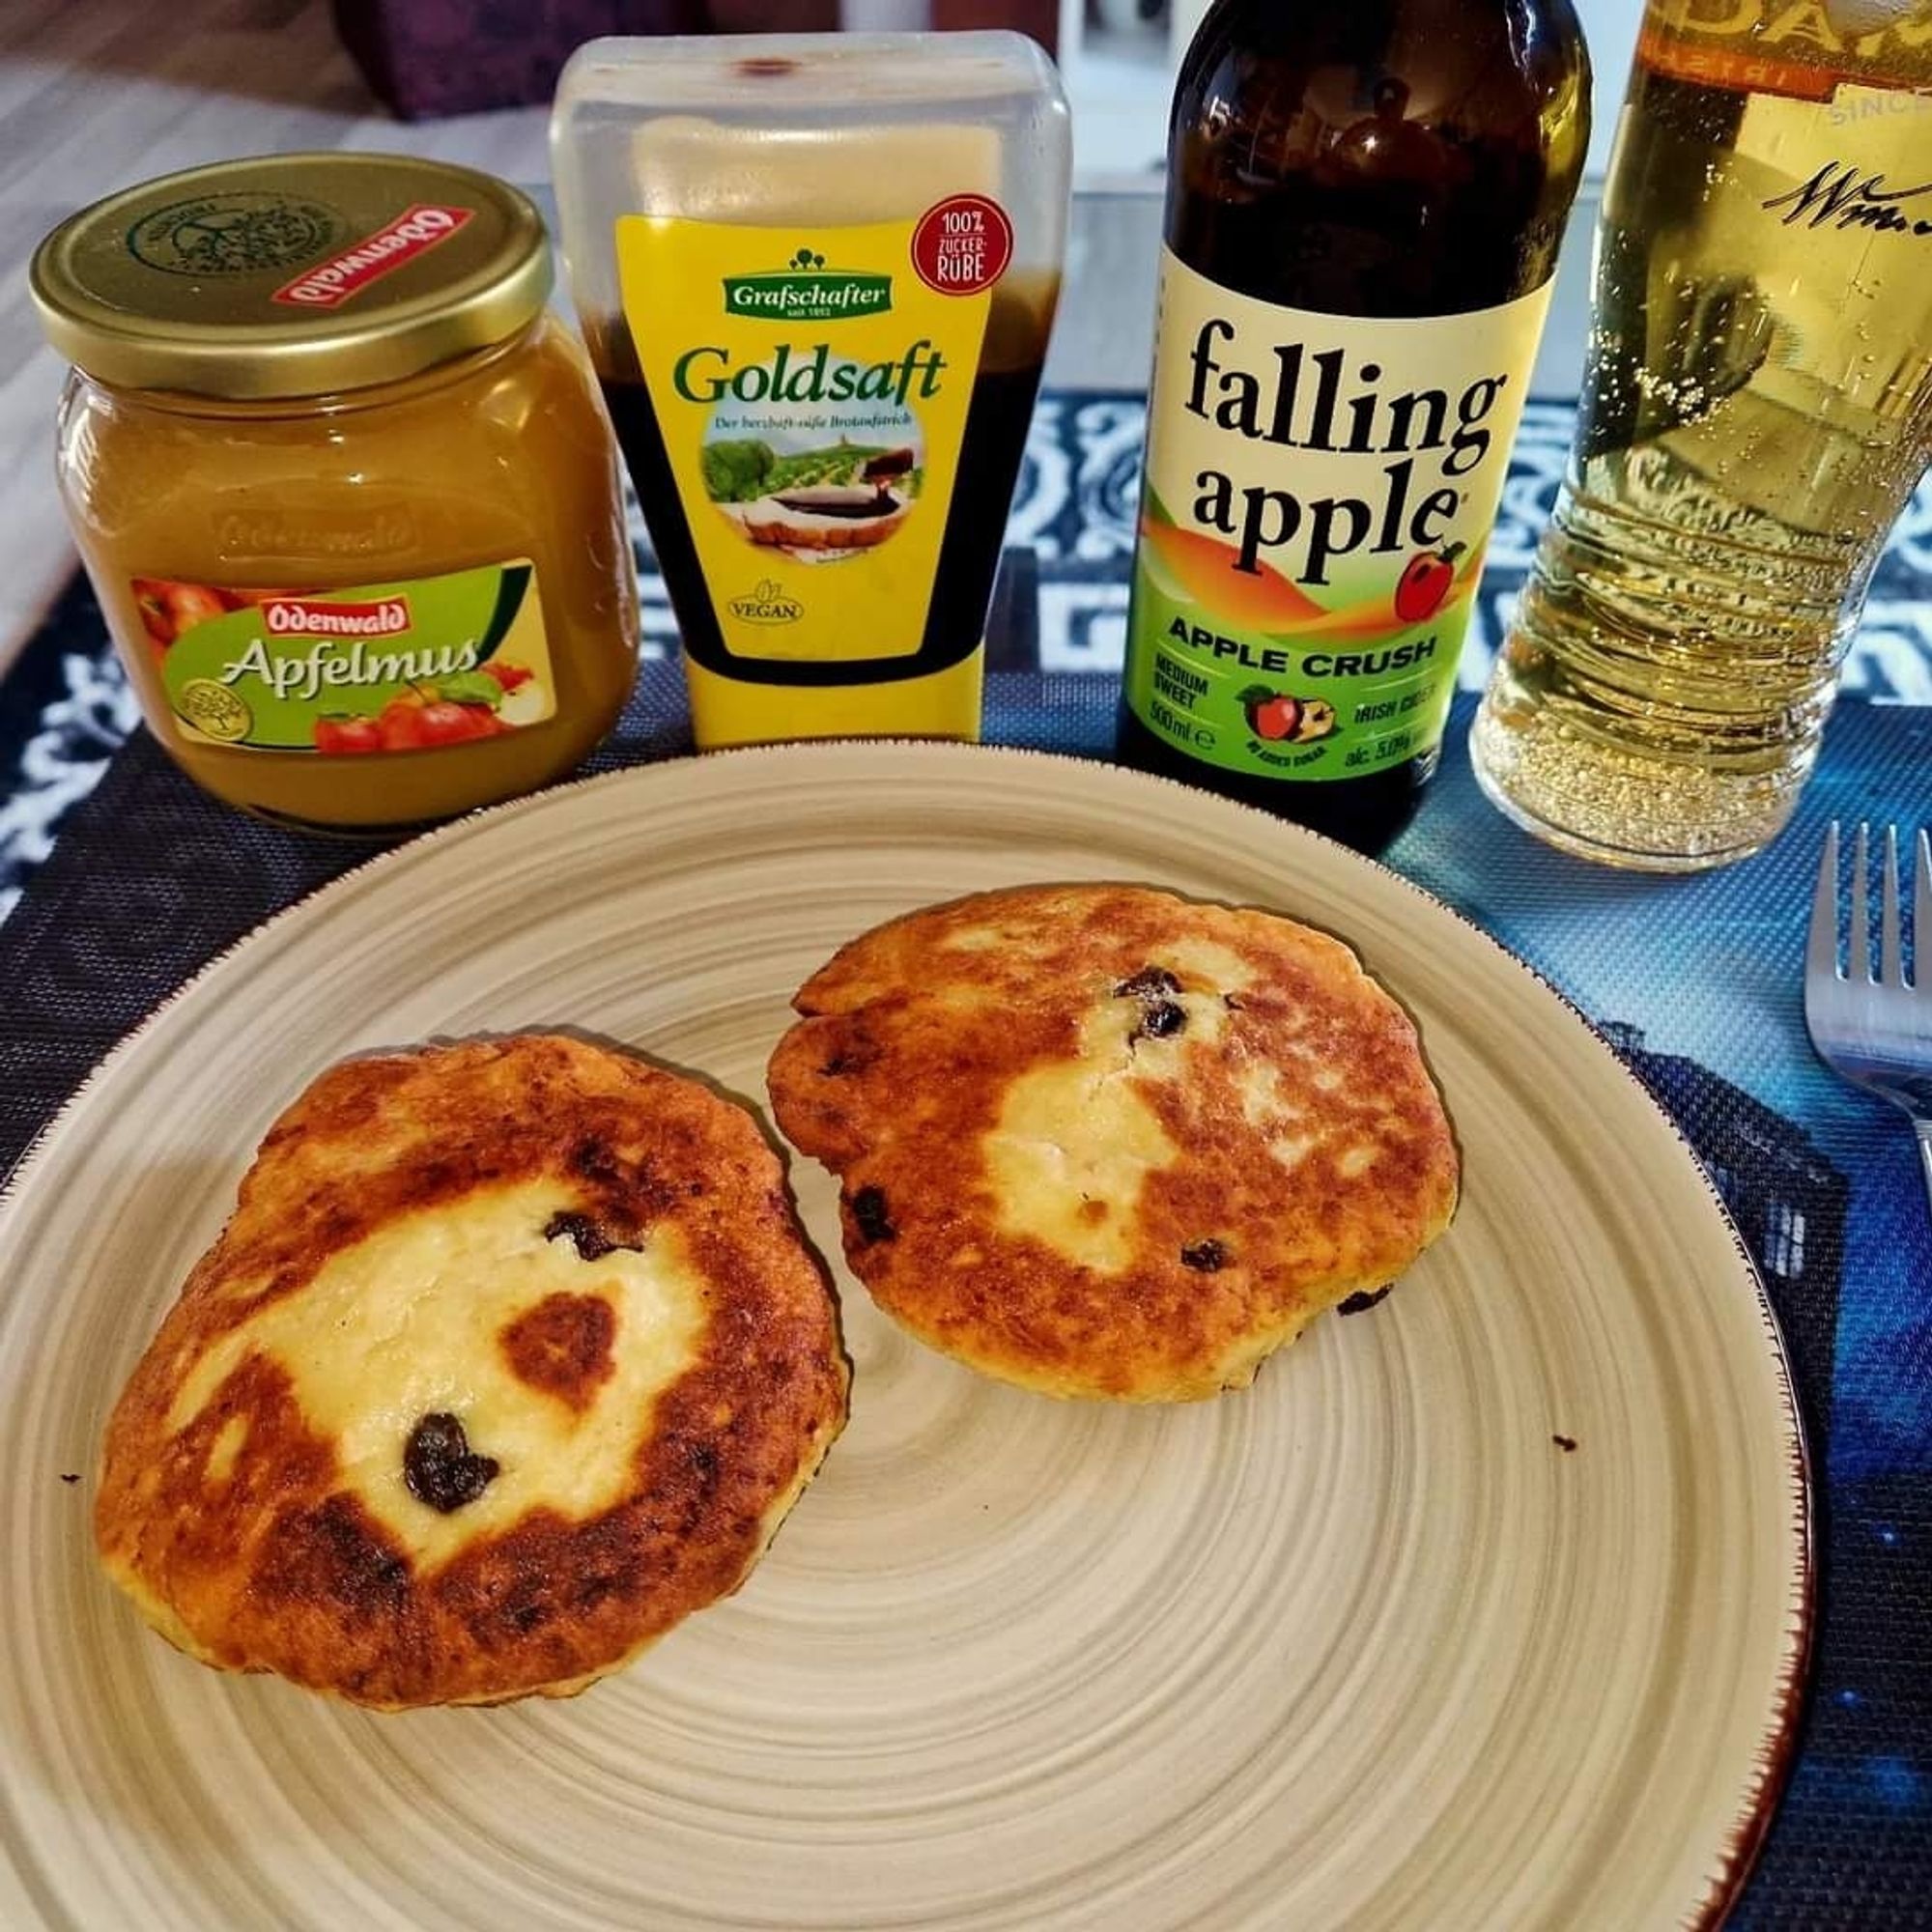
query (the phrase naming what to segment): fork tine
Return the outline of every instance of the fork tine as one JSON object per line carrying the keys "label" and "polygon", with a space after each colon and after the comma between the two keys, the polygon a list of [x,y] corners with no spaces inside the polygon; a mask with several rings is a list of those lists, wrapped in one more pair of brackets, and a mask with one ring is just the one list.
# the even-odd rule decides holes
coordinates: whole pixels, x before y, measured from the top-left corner
{"label": "fork tine", "polygon": [[1900,923],[1900,906],[1898,885],[1898,845],[1895,826],[1888,825],[1885,836],[1881,928],[1880,976],[1882,983],[1900,988],[1904,987],[1904,965]]}
{"label": "fork tine", "polygon": [[1838,977],[1837,952],[1838,948],[1837,912],[1839,855],[1839,826],[1835,819],[1830,823],[1822,848],[1809,928],[1805,963],[1806,985]]}
{"label": "fork tine", "polygon": [[1932,991],[1932,835],[1921,829],[1916,839],[1914,917],[1915,952],[1913,985],[1918,992]]}
{"label": "fork tine", "polygon": [[1848,977],[1854,984],[1871,982],[1871,967],[1869,942],[1868,867],[1868,838],[1866,822],[1861,820],[1855,838],[1850,903],[1851,923],[1847,965]]}

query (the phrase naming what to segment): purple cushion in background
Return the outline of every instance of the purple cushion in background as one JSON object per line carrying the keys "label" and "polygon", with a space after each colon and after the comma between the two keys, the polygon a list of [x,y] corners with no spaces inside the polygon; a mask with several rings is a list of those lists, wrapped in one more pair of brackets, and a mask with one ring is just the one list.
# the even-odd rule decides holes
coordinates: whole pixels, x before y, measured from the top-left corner
{"label": "purple cushion in background", "polygon": [[399,118],[412,121],[550,100],[562,64],[578,45],[598,36],[702,32],[711,24],[705,0],[489,0],[480,6],[460,0],[331,0],[336,31],[373,91]]}

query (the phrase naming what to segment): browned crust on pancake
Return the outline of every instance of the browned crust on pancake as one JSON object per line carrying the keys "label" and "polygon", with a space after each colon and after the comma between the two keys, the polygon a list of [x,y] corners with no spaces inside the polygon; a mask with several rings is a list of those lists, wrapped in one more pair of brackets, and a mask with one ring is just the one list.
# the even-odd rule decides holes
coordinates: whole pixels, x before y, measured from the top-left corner
{"label": "browned crust on pancake", "polygon": [[611,1350],[616,1325],[609,1303],[600,1296],[556,1293],[545,1297],[499,1332],[499,1346],[514,1374],[528,1385],[554,1396],[579,1413],[590,1405],[598,1388],[615,1373]]}
{"label": "browned crust on pancake", "polygon": [[[1339,941],[1274,915],[1194,903],[1141,887],[1026,888],[979,895],[890,923],[846,946],[796,994],[800,1014],[770,1061],[769,1089],[781,1131],[840,1177],[843,1242],[850,1265],[882,1306],[923,1338],[987,1373],[1053,1394],[1160,1400],[1201,1397],[1249,1380],[1261,1357],[1331,1304],[1392,1280],[1447,1223],[1457,1199],[1458,1162],[1450,1127],[1407,1015]],[[1132,1262],[1122,1270],[1088,1267],[1034,1236],[1004,1231],[981,1146],[1013,1081],[1043,1064],[1072,1059],[1094,1005],[1118,1000],[1123,1037],[1140,1004],[1117,989],[1149,966],[1171,970],[1184,995],[1220,998],[1208,978],[1180,964],[1172,949],[1193,939],[1239,955],[1252,982],[1225,1000],[1221,1039],[1182,1044],[1181,1078],[1131,1078],[1182,1157],[1147,1173],[1132,1218]],[[1275,1160],[1233,1098],[1236,1079],[1265,1066],[1326,1138],[1293,1168]],[[1351,1175],[1337,1151],[1365,1136],[1378,1148],[1373,1166]],[[962,933],[997,926],[999,945],[957,950]],[[1318,1065],[1345,1076],[1333,1093],[1314,1085]],[[1314,1059],[1284,1050],[1291,1037],[1315,1049]]]}
{"label": "browned crust on pancake", "polygon": [[[783,1506],[815,1465],[845,1418],[846,1373],[828,1287],[803,1241],[777,1159],[749,1114],[689,1080],[566,1037],[531,1036],[355,1061],[324,1073],[274,1124],[242,1183],[235,1216],[193,1272],[132,1376],[108,1427],[95,1527],[105,1565],[170,1607],[198,1655],[227,1669],[265,1670],[376,1707],[496,1701],[541,1690],[576,1690],[744,1580]],[[425,1575],[340,1477],[334,1447],[308,1427],[286,1371],[265,1354],[248,1353],[179,1435],[167,1424],[178,1390],[209,1346],[270,1300],[298,1294],[327,1261],[401,1214],[458,1207],[474,1192],[547,1177],[567,1181],[582,1214],[625,1244],[669,1220],[706,1286],[708,1317],[694,1364],[659,1393],[621,1501],[583,1520],[535,1509]],[[586,1402],[609,1366],[592,1319],[539,1304],[525,1334],[498,1338],[526,1360],[542,1399]],[[209,1456],[227,1418],[246,1414],[247,1440],[226,1481],[211,1474]]]}

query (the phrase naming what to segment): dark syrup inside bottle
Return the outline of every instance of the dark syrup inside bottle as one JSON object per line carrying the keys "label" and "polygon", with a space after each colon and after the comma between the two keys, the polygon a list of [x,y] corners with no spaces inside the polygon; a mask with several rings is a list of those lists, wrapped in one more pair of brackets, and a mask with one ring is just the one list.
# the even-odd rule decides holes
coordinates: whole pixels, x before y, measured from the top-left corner
{"label": "dark syrup inside bottle", "polygon": [[[617,440],[628,466],[687,652],[707,670],[777,684],[824,685],[918,677],[963,662],[980,643],[1010,504],[1034,409],[1057,289],[1001,285],[992,298],[933,586],[918,649],[913,653],[836,662],[749,658],[726,652],[660,427],[631,342],[620,321],[591,334],[592,354]],[[882,639],[902,652],[904,641]]]}
{"label": "dark syrup inside bottle", "polygon": [[[1499,305],[1537,289],[1551,275],[1587,142],[1588,65],[1570,0],[1364,0],[1286,8],[1270,0],[1221,0],[1205,20],[1181,66],[1173,109],[1164,237],[1181,263],[1243,296],[1321,314],[1387,319],[1449,315]],[[1122,762],[1209,788],[1311,827],[1363,851],[1380,851],[1408,822],[1440,758],[1439,743],[1394,766],[1359,778],[1306,781],[1232,772],[1188,756],[1150,730],[1122,701],[1117,750]]]}

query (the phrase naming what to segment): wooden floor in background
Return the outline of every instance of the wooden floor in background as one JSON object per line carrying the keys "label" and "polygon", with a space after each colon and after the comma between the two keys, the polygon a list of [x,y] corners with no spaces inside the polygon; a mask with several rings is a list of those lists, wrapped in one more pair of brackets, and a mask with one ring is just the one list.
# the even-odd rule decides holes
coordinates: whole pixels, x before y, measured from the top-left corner
{"label": "wooden floor in background", "polygon": [[[26,294],[25,268],[37,241],[66,213],[116,188],[179,168],[246,154],[309,148],[405,151],[469,164],[523,184],[548,181],[547,110],[532,107],[417,125],[396,123],[373,99],[336,40],[323,0],[0,0],[0,671],[73,562],[51,480],[50,440],[63,365],[43,344]],[[1102,387],[1138,385],[1146,376],[1157,220],[1147,197],[1126,196],[1116,222],[1084,206],[1069,269],[1085,298],[1065,305],[1048,379]]]}

